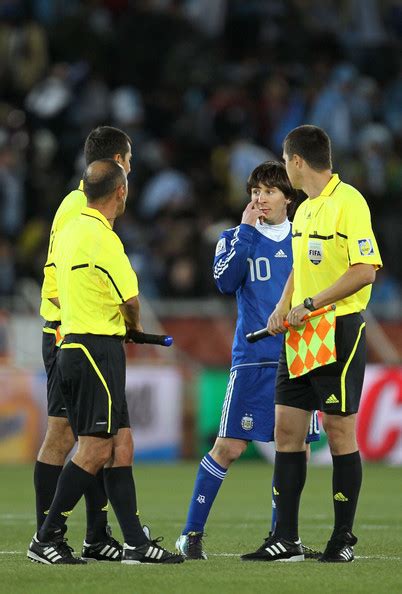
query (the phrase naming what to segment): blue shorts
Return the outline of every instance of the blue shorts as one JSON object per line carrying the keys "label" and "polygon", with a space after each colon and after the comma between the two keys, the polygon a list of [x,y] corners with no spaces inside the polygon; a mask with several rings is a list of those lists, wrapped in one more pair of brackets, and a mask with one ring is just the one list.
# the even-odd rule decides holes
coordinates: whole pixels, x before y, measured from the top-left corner
{"label": "blue shorts", "polygon": [[[277,366],[251,366],[239,367],[231,370],[223,406],[218,436],[223,437],[240,439],[248,441],[258,441],[267,442],[274,441],[275,410],[274,397]],[[317,441],[320,437],[317,412],[314,412],[306,442]]]}

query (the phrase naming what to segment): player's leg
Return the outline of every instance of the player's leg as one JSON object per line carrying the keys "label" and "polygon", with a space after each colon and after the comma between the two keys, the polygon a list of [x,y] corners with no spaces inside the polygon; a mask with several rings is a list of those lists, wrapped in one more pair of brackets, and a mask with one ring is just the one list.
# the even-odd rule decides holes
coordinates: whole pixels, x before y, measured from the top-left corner
{"label": "player's leg", "polygon": [[334,526],[333,531],[321,561],[348,562],[354,560],[353,547],[357,542],[357,538],[353,535],[352,531],[362,480],[362,465],[355,434],[356,414],[342,416],[323,413],[323,425],[326,432],[333,461],[332,491],[334,511]]}
{"label": "player's leg", "polygon": [[276,409],[275,440],[276,450],[274,477],[276,497],[277,521],[275,531],[276,535],[287,540],[294,541],[298,539],[298,513],[300,497],[304,485],[306,474],[306,437],[311,417],[311,412],[301,409],[277,404]]}
{"label": "player's leg", "polygon": [[306,475],[306,438],[311,417],[311,411],[309,402],[313,396],[310,382],[305,378],[297,378],[290,381],[284,352],[282,352],[279,363],[276,381],[275,434],[276,453],[274,471],[274,487],[276,491],[276,524],[275,533],[266,540],[261,547],[252,553],[243,555],[242,559],[248,561],[298,561],[304,559],[304,555],[298,535],[298,515],[300,498]]}
{"label": "player's leg", "polygon": [[366,354],[364,320],[360,314],[350,314],[337,318],[335,338],[338,362],[324,367],[314,377],[314,386],[321,399],[321,409],[323,413],[323,424],[327,434],[333,461],[333,500],[335,520],[332,534],[320,561],[329,562],[349,562],[354,560],[353,545],[357,543],[357,539],[352,532],[353,525],[362,479],[362,466],[356,438],[356,416],[359,406],[363,384]]}
{"label": "player's leg", "polygon": [[44,523],[32,540],[28,552],[28,556],[31,560],[47,564],[64,563],[68,564],[85,563],[85,561],[73,557],[71,550],[66,543],[63,537],[66,530],[65,524],[68,518],[88,487],[94,482],[97,473],[110,457],[112,452],[112,440],[106,437],[80,436],[78,440],[78,449],[72,460],[66,464],[59,478],[55,495]]}
{"label": "player's leg", "polygon": [[137,501],[136,490],[132,471],[133,443],[131,429],[127,427],[120,429],[113,439],[114,446],[111,460],[107,464],[105,470],[105,483],[109,499],[115,513],[124,536],[123,553],[114,552],[113,542],[105,553],[111,556],[115,555],[116,560],[121,559],[122,564],[155,563],[176,564],[184,561],[184,557],[169,552],[158,544],[158,539],[152,541],[141,525],[137,508]]}
{"label": "player's leg", "polygon": [[45,520],[56,490],[58,480],[67,456],[74,445],[75,439],[67,418],[63,417],[49,416],[46,434],[38,455],[34,470],[34,482],[36,501],[37,530],[39,530]]}
{"label": "player's leg", "polygon": [[248,442],[244,440],[222,437],[217,437],[213,447],[201,460],[197,473],[188,512],[186,523],[181,535],[176,542],[176,549],[190,559],[207,559],[206,553],[202,549],[202,536],[211,509],[231,463],[239,458],[246,448]]}
{"label": "player's leg", "polygon": [[[91,343],[91,337],[87,345],[76,342],[87,340],[77,335],[69,335],[65,339],[57,359],[60,387],[68,416],[74,434],[78,436],[78,449],[72,460],[65,466],[59,478],[55,495],[46,519],[30,546],[28,556],[44,563],[75,563],[75,559],[64,542],[65,522],[78,500],[96,481],[95,476],[110,458],[112,451],[112,434],[117,431],[112,425],[110,398],[104,382],[104,369],[100,370],[99,365],[107,366],[106,348],[101,339],[97,349]],[[50,550],[53,558],[46,558]],[[52,543],[51,549],[47,548],[46,543]],[[98,355],[102,350],[102,357]]]}
{"label": "player's leg", "polygon": [[[184,559],[179,555],[173,554],[163,548],[155,541],[151,541],[141,526],[137,508],[137,495],[132,470],[134,448],[125,392],[125,355],[121,342],[112,337],[104,341],[107,348],[107,358],[105,368],[100,365],[100,369],[107,384],[111,401],[111,421],[110,430],[113,435],[113,446],[111,458],[105,465],[104,471],[106,492],[115,513],[124,537],[124,544],[122,550],[116,551],[117,542],[112,537],[98,554],[107,556],[109,560],[120,561],[125,564],[150,563],[181,563]],[[88,550],[84,542],[83,556],[88,557]],[[90,558],[97,552],[93,546]],[[101,355],[102,350],[97,353]]]}
{"label": "player's leg", "polygon": [[132,472],[133,448],[131,429],[127,428],[121,428],[113,439],[113,455],[112,460],[108,462],[104,471],[105,477],[105,484],[108,497],[115,513],[123,534],[125,543],[131,546],[139,546],[148,541],[140,523],[137,505],[137,498],[135,485]]}
{"label": "player's leg", "polygon": [[75,442],[74,436],[67,418],[66,410],[59,384],[57,370],[57,356],[59,351],[56,340],[58,322],[46,322],[42,334],[42,356],[47,378],[47,395],[48,423],[45,437],[38,454],[34,470],[34,482],[36,502],[37,530],[39,530],[45,519],[56,490],[57,482],[63,467],[67,455],[71,450]]}

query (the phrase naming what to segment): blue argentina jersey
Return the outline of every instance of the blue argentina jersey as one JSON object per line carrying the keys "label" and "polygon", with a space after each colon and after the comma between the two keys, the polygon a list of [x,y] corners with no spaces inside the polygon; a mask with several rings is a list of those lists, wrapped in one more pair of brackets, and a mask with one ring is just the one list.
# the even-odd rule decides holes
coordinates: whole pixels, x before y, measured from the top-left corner
{"label": "blue argentina jersey", "polygon": [[276,241],[267,237],[255,227],[245,224],[223,232],[217,244],[214,262],[214,279],[220,291],[225,294],[236,294],[238,315],[232,351],[232,369],[238,366],[251,365],[277,364],[282,345],[283,336],[270,337],[251,344],[246,341],[246,334],[265,327],[268,319],[280,298],[285,284],[291,271],[293,262],[291,248],[291,227],[289,223],[289,232],[283,240]]}

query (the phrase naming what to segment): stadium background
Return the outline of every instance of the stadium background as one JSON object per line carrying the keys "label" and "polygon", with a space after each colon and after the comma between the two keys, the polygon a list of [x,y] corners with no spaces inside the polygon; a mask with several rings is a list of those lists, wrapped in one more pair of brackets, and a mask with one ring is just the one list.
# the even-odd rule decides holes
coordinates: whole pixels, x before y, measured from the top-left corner
{"label": "stadium background", "polygon": [[[173,334],[176,347],[169,349],[129,345],[128,400],[135,435],[137,460],[172,461],[205,453],[215,436],[225,388],[236,309],[233,299],[219,295],[212,280],[211,265],[215,244],[222,229],[236,225],[246,202],[245,179],[260,161],[281,156],[281,143],[288,130],[304,122],[324,127],[333,140],[335,170],[347,181],[357,186],[368,199],[385,266],[378,275],[369,312],[369,360],[358,432],[364,459],[402,465],[402,310],[401,306],[402,244],[402,4],[396,0],[288,0],[89,0],[4,0],[0,4],[0,382],[0,463],[33,462],[46,426],[45,378],[41,360],[41,323],[38,312],[42,272],[52,218],[63,196],[77,185],[84,166],[82,148],[86,135],[96,125],[108,123],[124,129],[134,141],[128,210],[115,227],[139,276],[145,330]],[[324,439],[312,459],[317,462],[329,461]],[[271,448],[251,448],[247,456],[271,455]]]}

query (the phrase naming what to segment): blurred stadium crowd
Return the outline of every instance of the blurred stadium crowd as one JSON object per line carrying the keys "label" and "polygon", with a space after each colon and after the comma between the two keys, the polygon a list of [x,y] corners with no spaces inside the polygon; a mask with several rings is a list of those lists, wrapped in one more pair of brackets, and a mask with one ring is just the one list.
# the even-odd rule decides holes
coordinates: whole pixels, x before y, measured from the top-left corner
{"label": "blurred stadium crowd", "polygon": [[237,224],[246,202],[245,182],[252,169],[263,160],[281,157],[281,143],[288,130],[305,122],[324,127],[333,141],[335,170],[364,193],[370,204],[385,266],[376,283],[373,302],[379,313],[400,317],[400,286],[402,279],[402,36],[402,1],[394,0],[3,0],[0,5],[0,297],[7,308],[24,282],[41,282],[51,220],[62,197],[77,185],[84,166],[82,148],[86,136],[93,127],[107,123],[124,129],[134,141],[128,210],[116,228],[139,275],[141,291],[147,297],[201,297],[217,294],[211,278],[212,253],[221,229]]}

